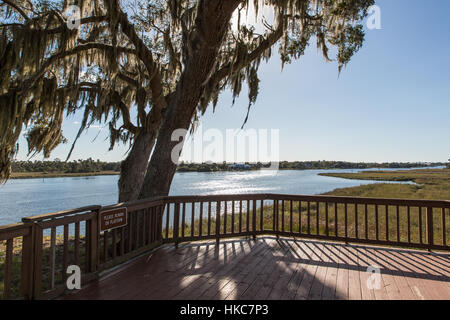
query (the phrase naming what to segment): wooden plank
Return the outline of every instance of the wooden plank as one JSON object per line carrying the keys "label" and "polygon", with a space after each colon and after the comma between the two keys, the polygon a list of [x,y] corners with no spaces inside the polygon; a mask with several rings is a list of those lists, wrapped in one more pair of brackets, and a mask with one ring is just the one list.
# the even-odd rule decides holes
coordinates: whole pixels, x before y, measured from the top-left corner
{"label": "wooden plank", "polygon": [[112,252],[112,259],[115,260],[117,256],[117,249],[116,244],[117,246],[117,229],[113,229],[112,232],[112,244],[111,248]]}
{"label": "wooden plank", "polygon": [[199,224],[199,236],[202,236],[203,232],[202,232],[203,216],[203,209],[204,203],[202,202],[200,202],[200,207]]}
{"label": "wooden plank", "polygon": [[[147,244],[147,226],[148,208],[146,208],[141,211],[142,221],[141,236],[142,242],[142,246],[146,246]],[[113,249],[114,247],[114,241],[113,243]],[[113,232],[113,236],[114,238],[114,234]]]}
{"label": "wooden plank", "polygon": [[387,204],[385,207],[385,226],[386,240],[389,241],[389,208]]}
{"label": "wooden plank", "polygon": [[63,277],[62,277],[64,282],[66,281],[67,277],[67,273],[66,273],[68,265],[69,259],[69,226],[70,225],[66,224],[64,226],[64,231],[63,238],[64,236],[63,249],[63,267],[62,271]]}
{"label": "wooden plank", "polygon": [[175,203],[174,208],[174,217],[173,232],[173,236],[175,244],[176,245],[178,245],[179,240],[179,227],[180,209],[180,203]]}
{"label": "wooden plank", "polygon": [[231,218],[231,232],[233,235],[235,227],[235,225],[234,227],[235,223],[235,202],[233,199],[232,203]]}
{"label": "wooden plank", "polygon": [[367,262],[367,258],[361,247],[357,246],[353,247],[355,248],[352,248],[355,252],[358,258],[359,271],[359,275],[361,287],[361,299],[364,300],[375,300],[374,290],[373,289],[369,287],[368,282],[372,273],[367,272],[368,268],[370,264]]}
{"label": "wooden plank", "polygon": [[379,214],[378,205],[375,205],[375,225],[376,229],[375,227],[376,233],[376,240],[379,240]]}
{"label": "wooden plank", "polygon": [[223,234],[227,234],[227,211],[228,207],[227,205],[227,201],[224,202],[224,206],[223,223]]}
{"label": "wooden plank", "polygon": [[208,202],[208,236],[211,235],[211,202]]}
{"label": "wooden plank", "polygon": [[368,234],[368,205],[366,204],[364,204],[364,211],[365,227],[365,239],[369,239]]}
{"label": "wooden plank", "polygon": [[251,213],[250,208],[250,202],[251,201],[247,200],[247,204],[246,221],[246,232],[249,232],[250,230],[250,211]]}
{"label": "wooden plank", "polygon": [[80,214],[73,216],[68,216],[61,218],[38,222],[39,225],[44,229],[61,226],[67,224],[68,224],[85,221],[91,219],[96,216],[96,212],[87,212],[89,213]]}
{"label": "wooden plank", "polygon": [[75,224],[75,230],[74,249],[74,257],[75,265],[79,266],[80,264],[80,224],[81,223],[77,222]]}
{"label": "wooden plank", "polygon": [[423,229],[422,220],[422,207],[418,207],[418,220],[419,228],[418,233],[419,231],[419,238],[420,244],[423,244],[422,227]]}
{"label": "wooden plank", "polygon": [[299,212],[299,234],[303,233],[302,232],[302,210],[301,201],[298,202]]}
{"label": "wooden plank", "polygon": [[328,244],[324,247],[328,249],[329,253],[328,252],[329,257],[328,262],[329,264],[327,268],[326,275],[324,282],[324,286],[322,292],[322,297],[321,295],[322,300],[332,300],[335,298],[337,282],[338,270],[340,251],[341,246],[335,246],[331,244]]}
{"label": "wooden plank", "polygon": [[56,246],[56,227],[51,228],[50,244],[49,261],[50,265],[49,280],[49,285],[52,290],[55,286],[55,274]]}
{"label": "wooden plank", "polygon": [[216,205],[216,233],[215,231],[216,240],[217,244],[220,240],[220,227],[221,211],[220,213],[221,207],[221,202],[217,202]]}
{"label": "wooden plank", "polygon": [[320,203],[318,202],[316,202],[316,233],[318,236],[319,232],[319,223],[320,207]]}
{"label": "wooden plank", "polygon": [[311,286],[307,299],[310,300],[322,300],[322,293],[326,277],[327,269],[327,265],[329,261],[329,256],[325,253],[325,249],[323,243],[316,243],[317,247],[322,253],[322,259],[317,264],[317,269],[313,280]]}
{"label": "wooden plank", "polygon": [[[107,262],[109,257],[108,253],[109,239],[109,231],[104,231],[103,236],[103,261],[106,262]],[[136,231],[136,239],[138,233]],[[137,249],[137,245],[136,245],[135,249]],[[137,243],[137,241],[135,242]]]}
{"label": "wooden plank", "polygon": [[441,233],[442,241],[442,245],[445,246],[447,245],[446,236],[446,217],[445,208],[441,208],[441,217],[442,235]]}
{"label": "wooden plank", "polygon": [[15,238],[23,236],[30,234],[30,231],[29,227],[22,223],[17,223],[19,224],[12,224],[4,226],[0,226],[0,241],[5,241],[12,238]]}
{"label": "wooden plank", "polygon": [[21,296],[27,299],[31,299],[33,294],[32,290],[34,263],[33,258],[34,260],[33,239],[32,226],[29,226],[30,231],[27,235],[23,236],[22,244],[21,265],[21,275],[20,288]]}
{"label": "wooden plank", "polygon": [[243,232],[242,231],[242,200],[240,200],[239,203],[240,203],[239,206],[239,233]]}
{"label": "wooden plank", "polygon": [[[133,232],[134,220],[133,218],[134,216],[135,215],[128,211],[128,222],[129,222],[127,227],[128,229],[128,249],[127,251],[128,253],[132,251],[133,236]],[[168,228],[167,230],[166,228],[166,238],[167,236]]]}
{"label": "wooden plank", "polygon": [[[260,231],[263,231],[264,227],[264,200],[260,200]],[[445,223],[444,224],[445,226]]]}
{"label": "wooden plank", "polygon": [[335,222],[334,221],[335,225],[335,236],[338,237],[338,203],[335,202],[334,204],[334,208]]}
{"label": "wooden plank", "polygon": [[192,238],[195,234],[195,202],[192,202],[191,205],[191,236]]}
{"label": "wooden plank", "polygon": [[344,212],[344,224],[345,224],[344,228],[345,232],[344,231],[345,237],[346,238],[348,238],[348,205],[347,203],[343,204],[345,205]]}
{"label": "wooden plank", "polygon": [[[386,285],[382,276],[380,279],[379,288],[375,287],[373,290],[374,296],[376,300],[387,300],[390,298],[389,297],[386,290]],[[366,260],[369,266],[377,267],[381,267],[380,263],[378,261],[376,256],[374,256],[370,250],[370,247],[366,247],[361,250],[363,251],[366,257]],[[385,271],[381,270],[381,274]]]}
{"label": "wooden plank", "polygon": [[308,297],[316,274],[318,267],[319,262],[321,261],[321,257],[324,252],[319,250],[316,251],[311,249],[307,242],[302,242],[304,243],[300,243],[300,247],[305,253],[309,258],[309,264],[307,264],[304,275],[295,293],[294,300],[306,300]]}
{"label": "wooden plank", "polygon": [[12,272],[13,252],[13,243],[14,239],[8,239],[6,242],[5,262],[4,267],[4,280],[3,297],[5,300],[9,299],[10,295],[11,287]]}
{"label": "wooden plank", "polygon": [[294,201],[290,200],[290,216],[289,223],[290,229],[289,227],[291,234],[293,231],[293,202]]}
{"label": "wooden plank", "polygon": [[411,243],[411,232],[410,227],[411,229],[410,219],[411,221],[410,216],[410,206],[407,206],[407,231],[408,239],[408,243]]}
{"label": "wooden plank", "polygon": [[[182,203],[182,214],[181,231],[181,235],[183,239],[185,236],[185,223],[186,207],[186,202]],[[209,234],[209,225],[208,227],[208,236]],[[208,221],[208,226],[209,224],[209,219]]]}
{"label": "wooden plank", "polygon": [[120,240],[120,256],[123,256],[125,253],[125,227],[121,227],[123,228],[120,228],[121,233]]}
{"label": "wooden plank", "polygon": [[135,225],[134,236],[134,250],[137,250],[140,246],[140,232],[139,211],[135,211],[134,214]]}
{"label": "wooden plank", "polygon": [[434,243],[434,230],[433,226],[434,222],[433,217],[433,208],[431,207],[427,207],[426,210],[426,226],[427,238],[427,242],[429,245],[433,245]]}
{"label": "wooden plank", "polygon": [[34,243],[34,270],[33,298],[39,299],[41,295],[42,281],[42,251],[43,231],[41,227],[37,224],[35,224],[35,230],[34,234],[35,238]]}
{"label": "wooden plank", "polygon": [[169,239],[169,227],[170,223],[169,225],[170,213],[170,203],[167,203],[166,210],[166,224],[165,235],[165,239]]}
{"label": "wooden plank", "polygon": [[341,245],[341,253],[339,257],[338,266],[336,285],[335,296],[334,298],[337,300],[348,300],[349,298],[349,278],[347,262],[345,258],[344,247],[345,246]]}
{"label": "wooden plank", "polygon": [[311,234],[311,220],[310,222],[311,208],[309,200],[307,203],[307,234]]}
{"label": "wooden plank", "polygon": [[256,222],[257,214],[257,204],[256,200],[253,200],[253,208],[252,225],[253,236],[255,239],[256,235]]}
{"label": "wooden plank", "polygon": [[[218,281],[224,282],[224,278],[227,274],[231,273],[236,265],[241,264],[245,261],[246,254],[251,252],[250,242],[245,241],[239,246],[235,247],[230,244],[223,244],[223,248],[217,253],[208,259],[205,259],[202,264],[205,266],[202,270],[202,274],[199,276],[193,279],[191,283],[173,296],[174,299],[198,299],[202,296],[214,296],[215,292],[210,288],[217,288]],[[191,275],[192,273],[184,273],[185,278],[187,274]],[[225,263],[225,257],[227,257],[227,263]]]}

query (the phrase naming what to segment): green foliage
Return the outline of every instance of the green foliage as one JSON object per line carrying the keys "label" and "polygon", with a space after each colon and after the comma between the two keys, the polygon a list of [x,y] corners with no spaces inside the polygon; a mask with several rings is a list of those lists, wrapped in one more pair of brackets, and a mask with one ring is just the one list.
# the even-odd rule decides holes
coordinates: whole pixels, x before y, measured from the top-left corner
{"label": "green foliage", "polygon": [[12,162],[12,169],[13,173],[50,173],[54,172],[61,173],[92,173],[106,171],[120,171],[120,162],[115,162],[111,163],[99,161],[100,160],[95,161],[90,158],[86,160],[70,161],[71,162],[56,161],[16,161]]}

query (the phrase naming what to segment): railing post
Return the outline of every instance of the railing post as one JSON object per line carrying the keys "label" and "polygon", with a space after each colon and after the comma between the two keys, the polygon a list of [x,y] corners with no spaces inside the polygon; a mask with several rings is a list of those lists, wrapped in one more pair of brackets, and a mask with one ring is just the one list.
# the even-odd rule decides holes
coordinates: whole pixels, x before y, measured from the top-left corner
{"label": "railing post", "polygon": [[[433,208],[431,207],[427,207],[426,212],[426,217],[427,233],[428,245],[431,246],[434,244],[433,222]],[[431,248],[429,248],[429,250],[430,252]]]}
{"label": "railing post", "polygon": [[220,238],[220,205],[221,205],[220,201],[217,201],[216,208],[216,243],[219,244]]}
{"label": "railing post", "polygon": [[256,210],[257,202],[256,200],[253,200],[253,212],[252,223],[253,235],[253,239],[256,239],[256,215],[257,208]]}
{"label": "railing post", "polygon": [[88,252],[86,259],[86,265],[88,274],[89,273],[97,271],[99,263],[98,247],[99,237],[99,229],[100,209],[96,209],[96,210],[91,211],[96,213],[94,217],[86,221],[87,230],[86,237],[87,252]]}
{"label": "railing post", "polygon": [[95,218],[92,219],[91,230],[90,229],[91,233],[92,236],[90,240],[91,242],[91,272],[93,272],[97,271],[98,267],[99,257],[98,250],[98,246],[100,234],[100,225],[99,221],[100,217],[100,209],[96,209],[98,210],[95,210],[96,214]]}
{"label": "railing post", "polygon": [[34,223],[34,255],[33,286],[32,285],[33,291],[33,299],[39,299],[41,294],[42,278],[42,252],[43,230],[39,223]]}
{"label": "railing post", "polygon": [[276,234],[276,238],[279,239],[279,201],[277,200],[275,200],[275,217],[276,221],[275,219]]}
{"label": "railing post", "polygon": [[26,299],[31,299],[33,295],[33,283],[34,261],[34,252],[33,248],[34,230],[34,224],[29,224],[29,233],[25,236],[23,236],[22,249],[21,274],[21,295]]}
{"label": "railing post", "polygon": [[174,218],[173,233],[173,237],[175,244],[176,247],[178,247],[179,237],[179,223],[180,209],[180,205],[179,203],[175,203],[174,208]]}

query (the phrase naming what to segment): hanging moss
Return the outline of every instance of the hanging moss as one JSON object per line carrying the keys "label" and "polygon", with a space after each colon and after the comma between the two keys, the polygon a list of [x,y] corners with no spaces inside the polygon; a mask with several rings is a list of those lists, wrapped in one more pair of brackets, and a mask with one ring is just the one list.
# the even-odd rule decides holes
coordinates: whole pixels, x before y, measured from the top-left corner
{"label": "hanging moss", "polygon": [[[156,124],[148,119],[153,108],[164,108],[167,104],[160,104],[173,94],[190,60],[197,50],[208,45],[204,39],[209,31],[201,22],[205,3],[201,0],[135,0],[132,7],[127,1],[111,0],[65,0],[55,1],[33,0],[15,0],[16,8],[4,3],[0,10],[0,180],[8,179],[10,172],[10,162],[17,152],[17,142],[24,125],[30,154],[41,153],[47,158],[58,144],[65,141],[61,129],[61,124],[65,116],[81,110],[85,113],[74,144],[82,132],[95,122],[109,124],[111,149],[118,143],[130,143],[139,130],[159,130],[148,126]],[[262,60],[267,61],[272,56],[274,48],[278,48],[283,66],[302,56],[311,39],[316,39],[316,44],[327,61],[336,60],[340,71],[360,47],[365,37],[360,24],[373,0],[245,0],[237,7],[238,27],[229,23],[221,45],[215,48],[216,56],[214,67],[204,75],[205,81],[201,84],[202,93],[197,106],[199,114],[203,114],[211,104],[216,107],[220,93],[226,89],[231,89],[234,99],[239,96],[246,82],[248,86],[249,112],[259,93],[258,69]],[[244,21],[251,4],[258,20],[264,9],[273,9],[273,21],[264,21],[264,29],[261,33]],[[67,26],[63,12],[72,4],[79,5],[84,21],[80,28],[71,30]],[[337,48],[335,57],[329,57],[331,46]],[[134,119],[129,114],[137,114]],[[195,114],[193,121],[200,115]]]}

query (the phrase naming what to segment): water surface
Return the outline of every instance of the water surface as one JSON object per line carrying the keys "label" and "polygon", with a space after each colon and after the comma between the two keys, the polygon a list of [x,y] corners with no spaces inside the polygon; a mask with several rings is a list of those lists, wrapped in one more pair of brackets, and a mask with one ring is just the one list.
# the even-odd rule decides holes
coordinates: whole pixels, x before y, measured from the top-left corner
{"label": "water surface", "polygon": [[[25,179],[12,179],[0,188],[0,225],[12,223],[20,221],[22,217],[51,212],[90,205],[105,205],[112,204],[117,202],[118,187],[117,186],[118,176],[93,176],[91,177],[76,177]],[[198,173],[200,172],[176,173],[170,192],[171,195],[243,194],[248,193],[276,193],[313,195],[331,191],[337,188],[342,188],[374,183],[380,183],[382,181],[356,180],[319,176],[318,173],[329,172],[357,172],[362,170],[343,169],[339,170],[296,170],[264,171],[224,172]]]}

